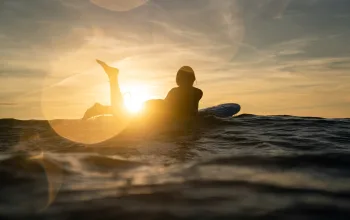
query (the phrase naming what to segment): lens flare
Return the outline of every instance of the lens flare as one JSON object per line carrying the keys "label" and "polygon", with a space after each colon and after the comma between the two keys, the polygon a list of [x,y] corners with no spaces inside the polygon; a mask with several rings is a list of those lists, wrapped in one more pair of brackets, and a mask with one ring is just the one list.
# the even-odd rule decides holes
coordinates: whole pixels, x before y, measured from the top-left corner
{"label": "lens flare", "polygon": [[48,183],[48,200],[46,206],[41,208],[40,211],[44,211],[55,201],[57,194],[58,194],[63,182],[63,172],[61,168],[49,160],[46,160],[43,150],[40,154],[32,157],[30,159],[39,163],[43,168],[45,172]]}
{"label": "lens flare", "polygon": [[91,0],[91,2],[100,7],[113,11],[119,11],[117,12],[124,11],[128,11],[136,8],[141,6],[145,4],[148,0]]}

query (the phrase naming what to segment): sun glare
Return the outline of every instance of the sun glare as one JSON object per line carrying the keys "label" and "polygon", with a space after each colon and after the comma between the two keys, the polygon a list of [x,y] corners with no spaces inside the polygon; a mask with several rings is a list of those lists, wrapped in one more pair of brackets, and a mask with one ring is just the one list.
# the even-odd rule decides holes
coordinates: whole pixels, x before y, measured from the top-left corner
{"label": "sun glare", "polygon": [[140,111],[142,109],[143,103],[144,101],[139,100],[137,99],[129,98],[125,98],[124,100],[124,104],[127,110],[132,113],[136,113]]}
{"label": "sun glare", "polygon": [[121,90],[124,90],[124,96],[123,94],[124,100],[124,104],[127,110],[131,113],[136,113],[142,110],[143,104],[146,101],[152,98],[147,88],[140,86],[128,86],[125,88]]}

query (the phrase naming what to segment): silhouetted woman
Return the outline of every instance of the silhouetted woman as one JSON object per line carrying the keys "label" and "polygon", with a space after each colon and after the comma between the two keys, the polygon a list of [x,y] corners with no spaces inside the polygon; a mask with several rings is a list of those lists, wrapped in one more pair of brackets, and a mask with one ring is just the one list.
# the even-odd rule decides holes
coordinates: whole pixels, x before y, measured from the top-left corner
{"label": "silhouetted woman", "polygon": [[199,101],[200,101],[203,95],[203,91],[193,86],[196,79],[195,74],[192,68],[188,66],[183,66],[178,70],[176,78],[176,82],[178,87],[171,89],[164,100],[150,100],[145,103],[145,112],[146,116],[150,116],[152,118],[168,119],[170,120],[174,119],[177,121],[185,121],[189,120],[194,119],[198,112]]}
{"label": "silhouetted woman", "polygon": [[[163,116],[178,120],[185,120],[193,118],[197,115],[199,103],[204,93],[199,89],[194,87],[193,85],[196,79],[195,74],[192,68],[188,66],[183,66],[177,71],[176,82],[178,87],[171,89],[164,100],[150,100],[145,103],[145,110],[146,114],[159,116],[161,118]],[[106,114],[112,114],[116,116],[125,113],[122,96],[120,90],[118,80],[118,69],[109,66],[103,62],[98,60],[97,62],[103,67],[110,80],[111,102],[112,106],[104,106],[97,103],[86,112],[83,119],[86,119],[97,115]]]}

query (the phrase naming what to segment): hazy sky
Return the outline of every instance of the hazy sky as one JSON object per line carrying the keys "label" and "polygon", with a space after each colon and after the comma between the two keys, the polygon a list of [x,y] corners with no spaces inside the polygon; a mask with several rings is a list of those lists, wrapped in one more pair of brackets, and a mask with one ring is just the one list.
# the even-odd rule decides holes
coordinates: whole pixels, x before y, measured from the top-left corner
{"label": "hazy sky", "polygon": [[201,107],[228,102],[241,103],[243,113],[262,114],[284,114],[306,116],[337,117],[350,117],[350,0],[140,0],[0,0],[0,117],[29,118],[68,118],[81,117],[86,108],[98,101],[108,105],[109,95],[107,78],[95,62],[96,57],[121,68],[120,79],[123,92],[132,96],[141,95],[147,91],[147,97],[163,98],[171,87],[175,86],[175,73],[183,65],[191,65],[196,72],[198,81],[196,86],[204,90]]}

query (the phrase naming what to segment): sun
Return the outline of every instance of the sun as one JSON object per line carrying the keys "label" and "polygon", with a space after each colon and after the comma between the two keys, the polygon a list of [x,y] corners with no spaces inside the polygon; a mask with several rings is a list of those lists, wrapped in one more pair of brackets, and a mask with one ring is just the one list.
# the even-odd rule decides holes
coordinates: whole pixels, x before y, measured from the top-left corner
{"label": "sun", "polygon": [[147,87],[142,86],[138,85],[129,85],[124,88],[122,88],[124,101],[124,104],[127,110],[131,113],[137,113],[141,111],[143,107],[144,102],[152,98]]}
{"label": "sun", "polygon": [[132,98],[126,97],[128,98],[124,98],[124,104],[127,110],[131,113],[136,113],[141,111],[143,106],[144,101],[137,98],[135,99],[136,98]]}

